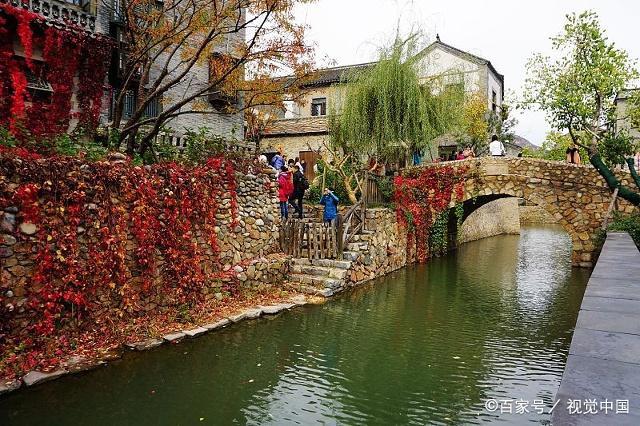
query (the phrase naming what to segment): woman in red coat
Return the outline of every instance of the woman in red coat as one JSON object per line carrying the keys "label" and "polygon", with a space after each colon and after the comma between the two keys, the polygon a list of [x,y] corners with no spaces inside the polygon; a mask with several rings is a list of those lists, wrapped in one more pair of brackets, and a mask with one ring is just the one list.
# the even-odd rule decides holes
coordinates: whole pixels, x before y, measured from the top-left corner
{"label": "woman in red coat", "polygon": [[277,180],[278,184],[278,197],[280,205],[281,218],[288,219],[288,202],[289,198],[293,191],[292,177],[287,167],[283,165],[280,172],[279,172]]}

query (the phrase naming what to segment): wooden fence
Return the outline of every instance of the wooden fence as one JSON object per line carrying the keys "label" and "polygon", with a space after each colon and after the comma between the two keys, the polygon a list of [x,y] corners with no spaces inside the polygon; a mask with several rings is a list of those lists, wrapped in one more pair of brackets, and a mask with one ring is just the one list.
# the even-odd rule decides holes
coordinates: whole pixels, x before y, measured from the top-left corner
{"label": "wooden fence", "polygon": [[376,180],[370,178],[366,179],[363,185],[363,194],[362,198],[366,201],[367,204],[381,204],[385,202],[385,199],[377,184]]}
{"label": "wooden fence", "polygon": [[300,258],[305,257],[311,259],[337,259],[342,255],[342,250],[336,227],[325,223],[317,223],[296,219],[289,219],[282,222],[280,229],[280,247],[283,252],[296,258]]}
{"label": "wooden fence", "polygon": [[365,230],[366,205],[363,201],[359,201],[348,209],[344,215],[339,214],[333,224],[319,223],[294,218],[283,221],[280,227],[279,241],[282,252],[297,258],[306,257],[310,259],[341,259],[345,247],[353,240],[354,236]]}

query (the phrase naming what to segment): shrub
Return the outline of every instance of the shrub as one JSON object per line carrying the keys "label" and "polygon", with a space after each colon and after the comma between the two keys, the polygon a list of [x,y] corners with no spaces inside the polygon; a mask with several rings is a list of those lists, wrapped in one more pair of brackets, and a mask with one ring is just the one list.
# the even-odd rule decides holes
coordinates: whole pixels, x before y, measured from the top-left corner
{"label": "shrub", "polygon": [[628,232],[634,241],[636,245],[640,248],[640,213],[636,213],[625,215],[619,212],[614,212],[613,222],[608,226],[608,230],[615,231],[621,231]]}
{"label": "shrub", "polygon": [[226,145],[224,138],[213,134],[208,128],[201,128],[196,131],[188,131],[185,136],[186,140],[186,147],[184,151],[184,159],[187,163],[194,164],[199,164],[211,157],[217,156],[225,153]]}

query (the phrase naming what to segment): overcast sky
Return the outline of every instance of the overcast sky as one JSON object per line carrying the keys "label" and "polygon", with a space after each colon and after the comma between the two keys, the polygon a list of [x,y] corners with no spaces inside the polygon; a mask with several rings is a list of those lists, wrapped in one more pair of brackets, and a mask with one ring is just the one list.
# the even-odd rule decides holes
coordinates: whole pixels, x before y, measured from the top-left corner
{"label": "overcast sky", "polygon": [[[315,3],[299,7],[296,13],[297,19],[309,26],[308,39],[315,43],[320,65],[327,65],[327,58],[334,61],[333,65],[345,65],[376,60],[376,48],[392,38],[398,23],[404,32],[415,26],[425,32],[431,41],[439,34],[443,42],[490,60],[498,71],[505,76],[505,91],[518,95],[524,82],[526,61],[535,52],[550,52],[550,37],[559,33],[562,29],[566,14],[590,9],[597,12],[609,38],[635,58],[640,58],[640,0],[539,0],[533,1],[501,0],[319,0]],[[539,146],[549,128],[542,113],[525,111],[516,115],[519,120],[516,132]]]}

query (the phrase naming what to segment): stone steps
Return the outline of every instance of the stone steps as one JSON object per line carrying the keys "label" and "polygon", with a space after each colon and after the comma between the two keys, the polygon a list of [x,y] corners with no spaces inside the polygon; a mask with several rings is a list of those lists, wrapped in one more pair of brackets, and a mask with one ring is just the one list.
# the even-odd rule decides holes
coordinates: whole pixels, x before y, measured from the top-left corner
{"label": "stone steps", "polygon": [[368,248],[369,243],[367,242],[351,242],[347,244],[347,250],[349,251],[358,252],[363,250],[367,250]]}
{"label": "stone steps", "polygon": [[290,282],[285,285],[285,288],[298,292],[305,294],[316,296],[329,297],[335,293],[333,289],[327,288],[320,289],[312,286],[300,283]]}
{"label": "stone steps", "polygon": [[289,282],[299,283],[308,285],[312,285],[313,287],[321,289],[326,288],[336,289],[340,287],[344,282],[344,280],[325,276],[320,276],[305,274],[300,274],[292,273],[289,277]]}
{"label": "stone steps", "polygon": [[351,262],[356,261],[359,256],[360,253],[357,251],[343,251],[343,260]]}
{"label": "stone steps", "polygon": [[360,255],[361,250],[366,250],[369,246],[369,242],[373,237],[373,232],[369,231],[354,236],[354,241],[347,244],[346,251],[343,252],[342,260],[297,258],[292,259],[289,280],[286,286],[302,293],[326,297],[328,297],[340,291],[346,287],[349,272],[352,266],[353,262],[357,260]]}
{"label": "stone steps", "polygon": [[292,261],[292,265],[308,266],[312,265],[315,266],[331,268],[348,269],[351,267],[352,263],[351,261],[345,260],[321,259],[294,258]]}
{"label": "stone steps", "polygon": [[299,274],[308,275],[319,277],[325,277],[337,279],[344,279],[347,273],[347,269],[327,267],[310,265],[297,265],[293,264],[291,268],[291,273],[295,274]]}

